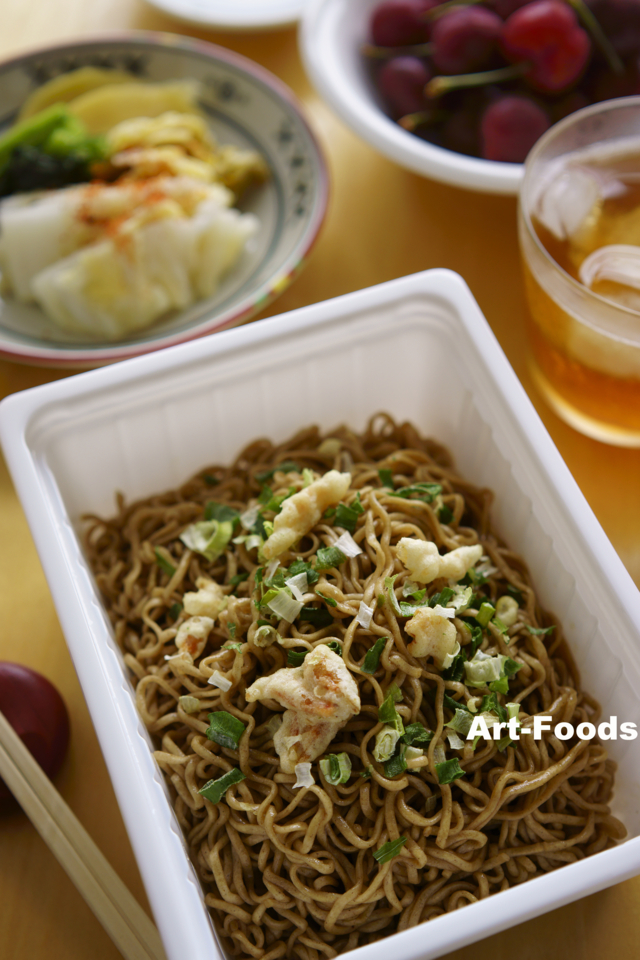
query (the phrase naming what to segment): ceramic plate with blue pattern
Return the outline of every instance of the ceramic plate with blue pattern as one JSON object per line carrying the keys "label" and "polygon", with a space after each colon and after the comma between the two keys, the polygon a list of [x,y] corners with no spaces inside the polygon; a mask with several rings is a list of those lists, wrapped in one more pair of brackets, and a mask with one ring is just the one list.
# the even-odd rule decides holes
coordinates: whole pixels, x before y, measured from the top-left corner
{"label": "ceramic plate with blue pattern", "polygon": [[7,296],[0,300],[0,356],[28,363],[58,367],[92,367],[144,353],[243,323],[280,294],[297,275],[314,241],[324,217],[327,200],[327,172],[319,146],[289,88],[257,64],[221,47],[167,34],[131,33],[47,48],[0,65],[0,130],[12,123],[22,103],[35,88],[58,75],[85,66],[113,68],[153,82],[190,78],[200,81],[200,107],[210,121],[211,129],[218,142],[258,150],[271,168],[268,181],[248,193],[238,206],[257,215],[261,226],[235,266],[222,282],[214,296],[168,316],[125,340],[114,342],[81,341],[57,327],[37,306],[21,303]]}

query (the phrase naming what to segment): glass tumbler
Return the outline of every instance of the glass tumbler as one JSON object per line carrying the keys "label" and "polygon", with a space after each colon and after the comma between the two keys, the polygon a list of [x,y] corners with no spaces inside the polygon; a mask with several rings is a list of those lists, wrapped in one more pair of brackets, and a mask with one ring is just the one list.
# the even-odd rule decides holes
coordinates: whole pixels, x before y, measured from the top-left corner
{"label": "glass tumbler", "polygon": [[[640,448],[640,95],[600,103],[574,113],[549,129],[535,145],[527,159],[519,199],[518,230],[529,309],[528,326],[531,372],[545,399],[560,417],[582,433],[606,443]],[[584,253],[591,257],[582,268],[579,262]],[[615,273],[622,262],[623,277]],[[582,270],[589,283],[581,282]]]}

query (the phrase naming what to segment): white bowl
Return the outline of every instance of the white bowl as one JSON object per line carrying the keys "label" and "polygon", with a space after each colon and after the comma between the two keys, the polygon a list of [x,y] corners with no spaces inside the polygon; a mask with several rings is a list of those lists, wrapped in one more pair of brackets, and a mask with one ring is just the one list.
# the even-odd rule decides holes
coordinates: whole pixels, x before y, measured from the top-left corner
{"label": "white bowl", "polygon": [[293,94],[280,80],[255,63],[224,48],[167,34],[130,32],[46,48],[0,64],[0,129],[11,122],[30,91],[53,77],[86,65],[121,69],[153,82],[188,77],[202,82],[201,108],[210,119],[212,132],[220,142],[256,149],[267,159],[271,179],[244,197],[239,206],[256,214],[261,226],[237,264],[223,280],[214,296],[159,320],[152,326],[115,343],[81,340],[57,327],[37,306],[0,298],[0,357],[53,367],[82,367],[95,366],[144,353],[244,322],[278,296],[298,274],[320,228],[326,210],[328,178],[322,154]]}
{"label": "white bowl", "polygon": [[304,8],[306,0],[230,0],[149,0],[150,4],[160,10],[183,21],[201,26],[223,30],[243,31],[281,28],[292,25],[298,20]]}
{"label": "white bowl", "polygon": [[[494,522],[499,532],[529,563],[542,603],[560,616],[587,689],[600,700],[605,715],[640,724],[640,596],[562,461],[463,281],[451,272],[438,270],[405,278],[261,322],[13,395],[0,404],[0,438],[44,567],[169,959],[219,960],[222,956],[161,775],[150,753],[150,740],[136,711],[127,672],[79,542],[83,513],[113,514],[116,489],[131,500],[176,486],[207,463],[229,462],[244,444],[261,435],[281,441],[298,428],[316,422],[328,430],[344,421],[359,430],[372,413],[385,409],[447,444],[466,478],[496,491]],[[356,951],[359,960],[429,960],[640,872],[640,741],[610,741],[611,756],[619,763],[613,809],[630,830],[627,842],[469,906]]]}
{"label": "white bowl", "polygon": [[370,41],[369,24],[371,12],[380,0],[311,0],[302,18],[299,37],[303,62],[310,78],[319,93],[349,127],[388,158],[418,174],[455,186],[495,194],[517,195],[523,174],[523,165],[478,159],[436,146],[406,131],[386,115],[360,50],[363,43]]}

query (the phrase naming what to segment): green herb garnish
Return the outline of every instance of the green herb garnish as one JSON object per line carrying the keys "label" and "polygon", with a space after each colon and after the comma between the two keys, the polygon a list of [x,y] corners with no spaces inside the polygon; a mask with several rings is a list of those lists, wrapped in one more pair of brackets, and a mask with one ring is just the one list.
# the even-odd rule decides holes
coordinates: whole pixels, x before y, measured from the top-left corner
{"label": "green herb garnish", "polygon": [[337,607],[337,601],[334,599],[325,595],[318,590],[316,590],[316,595],[322,598],[329,606],[333,607]]}
{"label": "green herb garnish", "polygon": [[532,635],[539,636],[545,636],[551,634],[555,628],[555,624],[545,628],[536,628],[526,624],[526,628]]}
{"label": "green herb garnish", "polygon": [[416,722],[407,726],[404,733],[401,738],[401,742],[407,745],[424,744],[429,743],[433,737],[433,732],[425,728],[423,724]]}
{"label": "green herb garnish", "polygon": [[176,568],[165,556],[157,546],[154,550],[157,565],[171,578],[176,573]]}
{"label": "green herb garnish", "polygon": [[365,655],[361,670],[365,673],[370,674],[374,674],[378,667],[381,654],[384,649],[387,638],[385,637],[381,637],[376,640],[373,646],[369,649]]}
{"label": "green herb garnish", "polygon": [[289,650],[287,654],[287,667],[298,667],[302,665],[309,651],[307,650],[300,651],[294,650]]}
{"label": "green herb garnish", "polygon": [[272,469],[255,474],[255,479],[261,484],[272,478],[277,471],[285,473],[290,472],[300,472],[300,467],[294,461],[284,461]]}
{"label": "green herb garnish", "polygon": [[407,841],[407,836],[401,836],[395,840],[389,841],[376,851],[372,855],[380,865],[388,862],[398,854],[399,854],[402,848]]}
{"label": "green herb garnish", "polygon": [[208,781],[199,791],[200,794],[214,804],[220,801],[229,787],[240,782],[246,778],[245,774],[235,767],[218,779]]}
{"label": "green herb garnish", "polygon": [[460,766],[458,758],[455,758],[435,765],[436,772],[439,784],[449,784],[462,777],[465,776],[465,772]]}
{"label": "green herb garnish", "polygon": [[246,729],[246,725],[237,718],[226,711],[219,711],[209,714],[209,721],[210,725],[206,732],[207,737],[221,746],[230,749],[237,749],[240,738]]}
{"label": "green herb garnish", "polygon": [[431,503],[435,497],[442,493],[442,487],[439,483],[420,482],[403,488],[398,489],[394,491],[394,496],[400,497],[404,499],[409,499],[414,497],[427,503]]}
{"label": "green herb garnish", "polygon": [[316,565],[315,569],[319,571],[340,566],[345,562],[346,557],[338,547],[326,547],[318,549],[316,557]]}
{"label": "green herb garnish", "polygon": [[319,629],[330,625],[334,622],[334,618],[326,607],[321,607],[303,606],[299,615],[299,619],[310,623]]}

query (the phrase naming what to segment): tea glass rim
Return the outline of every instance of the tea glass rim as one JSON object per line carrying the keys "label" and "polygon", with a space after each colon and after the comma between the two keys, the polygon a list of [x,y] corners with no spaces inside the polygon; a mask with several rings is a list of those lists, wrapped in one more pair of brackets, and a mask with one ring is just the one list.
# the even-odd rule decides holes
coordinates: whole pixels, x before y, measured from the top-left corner
{"label": "tea glass rim", "polygon": [[[638,108],[640,121],[640,94],[598,102],[576,111],[551,126],[537,141],[525,160],[523,176],[518,194],[518,207],[529,237],[539,253],[569,287],[579,295],[596,304],[601,304],[609,312],[640,319],[640,311],[616,302],[596,293],[573,277],[552,257],[543,244],[533,226],[528,205],[525,201],[525,196],[531,180],[533,166],[539,155],[554,139],[568,128],[593,115],[623,108]],[[604,330],[598,325],[581,316],[577,321],[610,337],[615,337],[611,330]],[[623,335],[616,338],[623,342],[629,342]],[[637,341],[634,346],[640,344],[640,327]]]}

